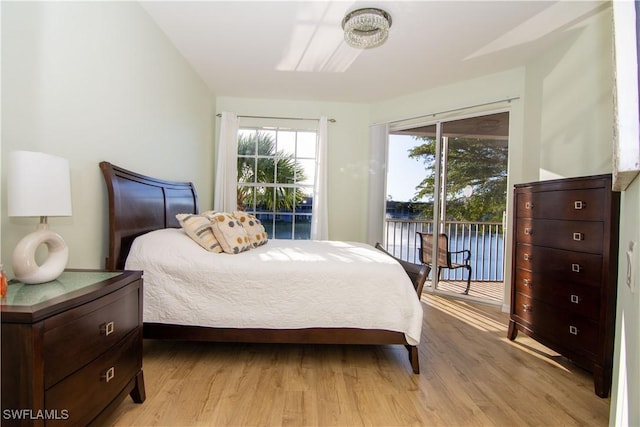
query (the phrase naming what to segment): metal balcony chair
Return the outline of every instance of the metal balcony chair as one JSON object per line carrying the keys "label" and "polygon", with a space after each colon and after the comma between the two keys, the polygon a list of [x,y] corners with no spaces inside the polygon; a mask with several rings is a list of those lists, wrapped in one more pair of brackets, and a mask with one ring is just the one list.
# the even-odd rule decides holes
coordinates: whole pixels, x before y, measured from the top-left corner
{"label": "metal balcony chair", "polygon": [[[458,269],[463,268],[468,271],[467,284],[466,288],[463,294],[468,294],[470,286],[470,282],[472,270],[470,263],[471,251],[466,249],[459,251],[449,251],[448,236],[442,232],[439,236],[438,245],[437,268],[438,279],[440,279],[441,270],[444,268],[451,269]],[[428,233],[416,232],[420,237],[420,243],[419,256],[420,262],[429,266],[433,269],[433,234]]]}

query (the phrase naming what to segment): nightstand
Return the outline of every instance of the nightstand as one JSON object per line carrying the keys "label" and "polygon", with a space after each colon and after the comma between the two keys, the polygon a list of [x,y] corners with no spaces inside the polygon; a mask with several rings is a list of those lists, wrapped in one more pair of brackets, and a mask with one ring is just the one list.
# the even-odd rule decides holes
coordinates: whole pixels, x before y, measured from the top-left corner
{"label": "nightstand", "polygon": [[87,425],[99,420],[118,404],[128,393],[137,404],[145,401],[145,393],[142,366],[142,273],[137,271],[112,272],[91,270],[66,270],[57,280],[40,285],[29,285],[13,281],[9,283],[7,296],[1,300],[1,382],[2,424],[39,426],[62,425]]}

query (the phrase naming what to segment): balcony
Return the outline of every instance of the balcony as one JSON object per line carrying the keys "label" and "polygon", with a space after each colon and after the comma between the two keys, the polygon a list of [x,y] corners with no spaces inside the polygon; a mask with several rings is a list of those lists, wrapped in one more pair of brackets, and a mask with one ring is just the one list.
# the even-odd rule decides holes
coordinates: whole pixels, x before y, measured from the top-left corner
{"label": "balcony", "polygon": [[[471,260],[472,272],[469,296],[495,303],[502,303],[504,291],[503,275],[504,269],[504,232],[502,223],[492,222],[470,222],[448,221],[444,223],[444,232],[449,236],[449,251],[458,251],[468,248],[471,252]],[[386,218],[385,223],[385,243],[387,251],[399,258],[414,263],[419,263],[418,251],[420,246],[418,232],[433,233],[432,223],[425,220],[397,219]],[[454,270],[443,269],[438,285],[438,290],[454,293],[461,293],[466,288],[466,271],[462,269]],[[431,286],[431,275],[425,286]]]}

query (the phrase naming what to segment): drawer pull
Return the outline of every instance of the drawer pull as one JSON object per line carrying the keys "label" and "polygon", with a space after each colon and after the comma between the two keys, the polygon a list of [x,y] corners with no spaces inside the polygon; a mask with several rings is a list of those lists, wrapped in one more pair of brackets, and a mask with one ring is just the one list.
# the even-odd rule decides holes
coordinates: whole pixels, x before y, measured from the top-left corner
{"label": "drawer pull", "polygon": [[115,331],[115,324],[112,320],[111,322],[105,323],[100,326],[100,330],[102,335],[107,336],[111,334]]}
{"label": "drawer pull", "polygon": [[582,201],[574,201],[574,209],[577,210],[582,210],[586,206],[584,202]]}
{"label": "drawer pull", "polygon": [[522,304],[522,308],[524,312],[528,312],[531,313],[533,311],[533,307],[530,305],[526,304]]}
{"label": "drawer pull", "polygon": [[525,208],[528,209],[533,209],[534,205],[532,202],[526,202],[525,204]]}
{"label": "drawer pull", "polygon": [[532,288],[532,285],[530,280],[528,279],[523,279],[523,285],[526,287]]}
{"label": "drawer pull", "polygon": [[570,297],[572,303],[577,304],[579,304],[580,300],[579,296],[577,295],[572,294]]}
{"label": "drawer pull", "polygon": [[573,235],[573,240],[576,241],[580,241],[584,240],[584,234],[579,232],[574,232]]}
{"label": "drawer pull", "polygon": [[525,228],[524,230],[524,234],[530,236],[533,234],[533,230],[530,228]]}
{"label": "drawer pull", "polygon": [[114,379],[115,375],[115,369],[116,368],[112,367],[107,370],[101,375],[101,379],[105,381],[107,383]]}
{"label": "drawer pull", "polygon": [[581,270],[581,266],[578,264],[575,263],[571,265],[571,268],[572,272],[580,272]]}
{"label": "drawer pull", "polygon": [[569,325],[569,332],[573,335],[578,335],[578,331],[579,332],[577,327],[571,325],[570,327]]}
{"label": "drawer pull", "polygon": [[524,260],[527,261],[531,261],[532,259],[532,258],[531,254],[525,253],[523,256]]}

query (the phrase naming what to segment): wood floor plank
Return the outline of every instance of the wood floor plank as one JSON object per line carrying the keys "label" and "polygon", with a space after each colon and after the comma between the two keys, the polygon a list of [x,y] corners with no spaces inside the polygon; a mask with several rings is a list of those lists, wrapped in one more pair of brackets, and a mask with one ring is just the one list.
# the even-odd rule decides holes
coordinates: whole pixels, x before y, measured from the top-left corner
{"label": "wood floor plank", "polygon": [[251,344],[225,344],[146,340],[144,344],[144,368],[147,399],[141,406],[127,398],[108,419],[106,425],[121,426],[491,426],[607,426],[610,400],[595,396],[591,374],[522,334],[513,342],[506,338],[508,316],[496,307],[425,294],[422,299],[424,310],[424,323],[419,351],[421,375],[412,374],[405,347],[399,346],[347,346]]}

